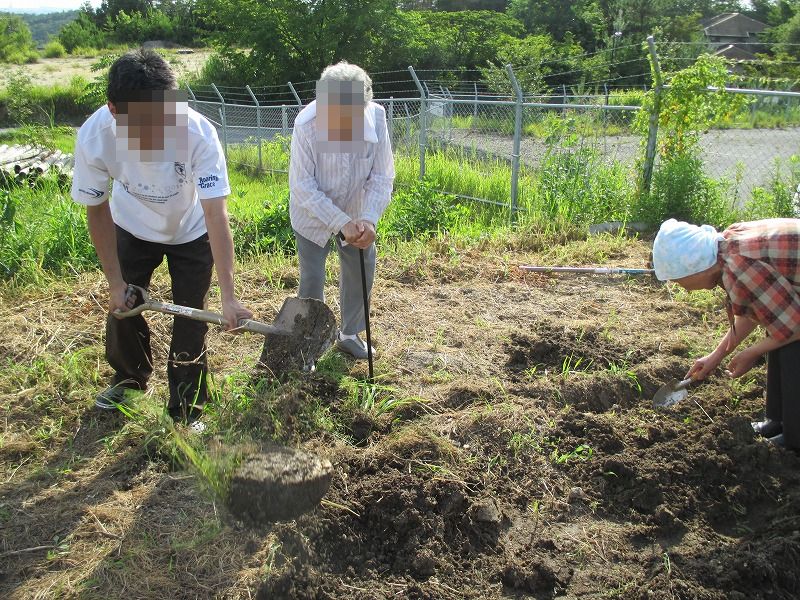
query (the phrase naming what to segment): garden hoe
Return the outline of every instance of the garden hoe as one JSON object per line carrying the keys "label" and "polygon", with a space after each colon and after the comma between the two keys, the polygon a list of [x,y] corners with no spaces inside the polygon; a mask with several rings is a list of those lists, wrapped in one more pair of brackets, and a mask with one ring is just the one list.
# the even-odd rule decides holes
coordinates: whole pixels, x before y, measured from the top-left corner
{"label": "garden hoe", "polygon": [[[226,501],[229,509],[236,517],[250,524],[263,524],[293,519],[317,506],[330,486],[333,470],[331,463],[312,454],[291,448],[275,447],[246,456],[231,475]],[[335,316],[324,302],[314,299],[287,298],[272,325],[246,319],[238,321],[239,329],[264,334],[265,340],[259,364],[275,374],[311,369],[318,358],[332,345],[336,330]],[[146,310],[150,310],[220,325],[224,324],[223,314],[153,300],[142,287],[129,285],[129,294],[136,294],[138,303],[132,310],[115,313],[122,318],[137,315]]]}

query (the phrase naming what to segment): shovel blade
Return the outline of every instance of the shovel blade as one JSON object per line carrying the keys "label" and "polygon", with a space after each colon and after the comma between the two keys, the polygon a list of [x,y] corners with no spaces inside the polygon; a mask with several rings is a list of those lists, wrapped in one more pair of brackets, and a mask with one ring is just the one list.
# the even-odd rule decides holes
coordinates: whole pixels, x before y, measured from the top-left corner
{"label": "shovel blade", "polygon": [[656,407],[670,407],[684,400],[688,395],[688,390],[684,387],[679,387],[679,381],[675,380],[671,380],[660,388],[656,393],[653,399],[653,405]]}
{"label": "shovel blade", "polygon": [[266,333],[259,365],[276,375],[288,372],[310,370],[318,359],[333,343],[336,333],[336,320],[330,308],[322,301],[315,299],[291,297],[286,299],[273,324],[280,333]]}

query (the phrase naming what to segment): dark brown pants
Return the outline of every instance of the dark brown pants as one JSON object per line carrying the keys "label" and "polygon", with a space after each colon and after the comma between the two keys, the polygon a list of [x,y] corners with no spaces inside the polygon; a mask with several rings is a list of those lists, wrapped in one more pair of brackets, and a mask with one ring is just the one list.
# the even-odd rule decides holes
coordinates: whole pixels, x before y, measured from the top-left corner
{"label": "dark brown pants", "polygon": [[[193,241],[177,245],[160,244],[141,240],[116,226],[117,248],[123,278],[127,282],[147,289],[153,273],[166,256],[172,285],[172,301],[176,304],[197,308],[204,308],[213,270],[213,259],[207,234]],[[202,407],[207,400],[205,336],[208,328],[205,323],[175,316],[167,368],[170,395],[168,408],[173,412],[179,411],[185,415],[192,406]],[[118,320],[109,314],[106,329],[106,358],[116,372],[112,383],[144,390],[153,368],[150,344],[150,330],[142,315]]]}
{"label": "dark brown pants", "polygon": [[784,346],[768,353],[767,366],[767,391],[766,414],[767,418],[783,422],[783,429],[784,437],[787,447],[800,448],[800,340]]}

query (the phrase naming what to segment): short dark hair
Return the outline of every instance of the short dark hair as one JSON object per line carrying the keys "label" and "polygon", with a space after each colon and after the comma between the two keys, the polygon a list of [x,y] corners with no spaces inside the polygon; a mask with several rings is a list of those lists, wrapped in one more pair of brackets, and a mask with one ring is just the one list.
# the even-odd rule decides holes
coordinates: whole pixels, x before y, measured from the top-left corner
{"label": "short dark hair", "polygon": [[177,89],[177,80],[173,71],[161,55],[150,49],[140,48],[128,52],[116,60],[109,69],[107,92],[107,100],[116,105],[131,102],[148,100],[153,96],[152,92]]}

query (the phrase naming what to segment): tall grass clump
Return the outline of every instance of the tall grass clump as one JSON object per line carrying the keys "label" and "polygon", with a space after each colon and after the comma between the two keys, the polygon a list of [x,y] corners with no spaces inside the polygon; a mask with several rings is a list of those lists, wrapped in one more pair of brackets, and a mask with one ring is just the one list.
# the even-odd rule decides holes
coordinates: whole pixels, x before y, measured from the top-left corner
{"label": "tall grass clump", "polygon": [[401,188],[395,191],[393,198],[381,222],[381,235],[390,238],[405,240],[431,237],[438,234],[456,231],[463,220],[470,218],[471,212],[468,207],[460,203],[457,198],[436,191],[429,180],[415,182],[410,186]]}
{"label": "tall grass clump", "polygon": [[98,262],[86,226],[85,209],[72,201],[67,187],[53,174],[39,178],[34,188],[21,187],[0,190],[0,280],[23,284],[40,281],[48,275],[55,276],[71,275],[98,267]]}
{"label": "tall grass clump", "polygon": [[288,208],[289,196],[288,182],[285,177],[269,175],[254,175],[249,167],[242,167],[234,165],[229,170],[232,192],[228,200],[231,228],[233,232],[235,249],[238,256],[248,256],[271,252],[291,252],[294,248],[294,236],[290,221]]}
{"label": "tall grass clump", "polygon": [[22,125],[34,123],[53,125],[57,123],[76,122],[85,118],[99,106],[88,102],[83,98],[84,90],[87,84],[86,80],[78,76],[73,77],[67,85],[40,86],[35,84],[29,74],[20,71],[11,74],[5,88],[0,91],[0,125]]}
{"label": "tall grass clump", "polygon": [[604,161],[597,150],[589,147],[581,147],[550,150],[540,166],[532,188],[524,191],[525,205],[532,211],[536,218],[563,222],[590,223],[629,219],[635,197],[635,190],[629,169],[620,163]]}
{"label": "tall grass clump", "polygon": [[777,217],[786,218],[800,218],[800,203],[796,196],[796,187],[800,178],[800,156],[794,154],[785,166],[780,160],[776,159],[772,178],[767,188],[757,187],[751,191],[751,198],[744,206],[741,211],[740,220],[746,221]]}

